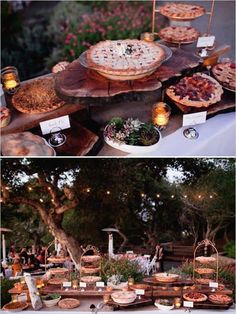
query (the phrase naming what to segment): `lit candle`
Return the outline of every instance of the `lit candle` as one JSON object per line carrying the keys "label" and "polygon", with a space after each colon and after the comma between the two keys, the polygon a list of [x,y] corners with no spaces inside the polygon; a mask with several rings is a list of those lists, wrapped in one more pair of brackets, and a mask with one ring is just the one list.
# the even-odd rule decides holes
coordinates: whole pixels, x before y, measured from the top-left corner
{"label": "lit candle", "polygon": [[17,82],[14,80],[8,80],[10,81],[5,81],[5,88],[8,89],[15,88],[17,86]]}
{"label": "lit candle", "polygon": [[20,85],[20,82],[17,69],[16,68],[12,66],[10,66],[3,68],[1,71],[1,81],[4,91],[10,94],[14,94]]}
{"label": "lit candle", "polygon": [[153,42],[154,40],[154,34],[153,33],[145,32],[146,33],[142,33],[141,36],[141,40],[144,40],[148,42]]}
{"label": "lit candle", "polygon": [[128,285],[129,287],[133,285],[134,283],[134,278],[129,277],[128,280]]}
{"label": "lit candle", "polygon": [[175,298],[174,302],[175,308],[180,308],[181,306],[181,298]]}
{"label": "lit candle", "polygon": [[77,289],[78,287],[78,281],[79,280],[76,279],[72,280],[72,285],[73,289]]}
{"label": "lit candle", "polygon": [[158,102],[160,103],[154,104],[152,111],[152,120],[153,124],[159,127],[164,128],[168,123],[171,110],[169,106],[163,102]]}
{"label": "lit candle", "polygon": [[104,295],[103,297],[103,301],[105,304],[109,302],[110,299],[110,295]]}
{"label": "lit candle", "polygon": [[107,286],[106,289],[106,291],[111,292],[113,291],[111,290],[113,290],[111,286]]}

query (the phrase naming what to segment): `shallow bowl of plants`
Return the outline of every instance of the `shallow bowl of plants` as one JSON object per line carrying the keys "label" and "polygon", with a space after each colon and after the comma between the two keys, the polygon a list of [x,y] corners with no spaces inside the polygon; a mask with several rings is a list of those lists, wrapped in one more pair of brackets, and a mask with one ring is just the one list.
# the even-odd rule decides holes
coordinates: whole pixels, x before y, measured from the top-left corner
{"label": "shallow bowl of plants", "polygon": [[144,123],[136,119],[130,118],[126,119],[120,118],[112,118],[109,122],[104,129],[104,141],[110,146],[116,149],[132,154],[141,154],[148,153],[155,150],[159,147],[161,139],[161,133],[153,124],[149,123]]}
{"label": "shallow bowl of plants", "polygon": [[172,303],[170,300],[166,299],[158,299],[154,301],[156,302],[154,303],[156,307],[160,310],[163,310],[168,311],[173,309],[174,307],[173,301]]}
{"label": "shallow bowl of plants", "polygon": [[56,304],[60,301],[61,297],[59,294],[55,293],[54,294],[50,294],[46,296],[42,297],[43,303],[45,306],[46,307],[52,307],[56,305],[58,305]]}

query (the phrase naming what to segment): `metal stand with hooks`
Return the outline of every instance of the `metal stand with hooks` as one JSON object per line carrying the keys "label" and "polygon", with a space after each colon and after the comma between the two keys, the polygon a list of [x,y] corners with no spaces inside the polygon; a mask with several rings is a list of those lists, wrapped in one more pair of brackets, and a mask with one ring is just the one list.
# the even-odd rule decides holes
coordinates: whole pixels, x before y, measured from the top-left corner
{"label": "metal stand with hooks", "polygon": [[199,242],[194,251],[193,268],[193,279],[195,278],[196,260],[196,255],[199,248],[204,247],[204,256],[207,255],[208,247],[210,247],[215,251],[216,255],[216,273],[215,271],[216,278],[216,282],[218,282],[218,270],[219,266],[218,255],[218,251],[214,243],[207,239],[203,240],[204,241]]}

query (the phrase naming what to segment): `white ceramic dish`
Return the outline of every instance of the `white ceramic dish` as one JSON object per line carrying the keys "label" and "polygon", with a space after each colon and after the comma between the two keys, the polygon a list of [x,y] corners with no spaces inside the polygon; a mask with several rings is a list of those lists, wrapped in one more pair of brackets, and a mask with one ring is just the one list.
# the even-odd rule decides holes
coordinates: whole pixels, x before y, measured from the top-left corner
{"label": "white ceramic dish", "polygon": [[[105,136],[104,137],[104,141],[110,146],[116,149],[132,154],[143,154],[151,152],[155,150],[159,147],[161,139],[162,139],[160,131],[156,128],[156,129],[159,134],[159,141],[156,143],[152,145],[148,146],[144,146],[130,145],[119,143],[109,139]],[[104,130],[105,131],[108,126],[109,125],[107,125]]]}
{"label": "white ceramic dish", "polygon": [[169,306],[160,304],[161,303],[156,302],[154,303],[156,307],[160,310],[163,310],[168,311],[173,309],[174,307],[174,305]]}
{"label": "white ceramic dish", "polygon": [[44,303],[45,307],[48,307],[46,308],[56,306],[59,301],[60,301],[61,297],[61,295],[59,298],[51,300],[43,300],[43,305]]}

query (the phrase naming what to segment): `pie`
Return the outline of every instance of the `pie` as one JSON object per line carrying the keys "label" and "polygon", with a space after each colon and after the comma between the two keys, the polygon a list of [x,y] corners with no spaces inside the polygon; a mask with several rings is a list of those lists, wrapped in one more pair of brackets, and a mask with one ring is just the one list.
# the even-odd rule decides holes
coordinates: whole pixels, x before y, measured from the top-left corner
{"label": "pie", "polygon": [[20,133],[15,133],[9,134],[2,136],[1,143],[2,156],[53,156],[55,155],[55,151],[48,145],[47,145],[45,140],[39,136],[33,134],[29,132],[24,132]]}
{"label": "pie", "polygon": [[165,56],[165,52],[163,48],[153,42],[147,42],[143,40],[131,39],[127,39],[125,40],[116,40],[112,41],[110,40],[102,41],[95,45],[91,46],[87,53],[87,60],[88,66],[104,73],[112,75],[136,75],[151,71],[155,69],[164,60]]}
{"label": "pie", "polygon": [[64,61],[57,63],[52,69],[52,73],[57,73],[62,71],[66,69],[66,68],[69,64],[69,62],[65,61]]}
{"label": "pie", "polygon": [[2,128],[8,125],[10,121],[11,117],[10,111],[9,109],[5,107],[1,107],[0,110],[0,127]]}
{"label": "pie", "polygon": [[101,281],[101,277],[97,276],[84,276],[79,279],[83,282],[90,283],[95,283],[99,281]]}
{"label": "pie", "polygon": [[3,310],[11,312],[18,312],[23,310],[27,308],[28,307],[28,303],[27,302],[15,301],[17,302],[12,302],[8,303],[3,306]]}
{"label": "pie", "polygon": [[191,292],[183,294],[183,298],[188,301],[197,302],[203,302],[207,300],[207,296],[204,294],[196,292]]}
{"label": "pie", "polygon": [[202,285],[209,285],[210,282],[215,282],[211,279],[207,278],[197,278],[196,277],[195,282]]}
{"label": "pie", "polygon": [[98,255],[85,255],[81,257],[81,260],[85,262],[92,263],[100,261],[101,257]]}
{"label": "pie", "polygon": [[161,273],[158,273],[154,274],[155,279],[160,282],[174,282],[178,280],[179,279],[179,275],[175,274]]}
{"label": "pie", "polygon": [[190,20],[193,19],[197,18],[205,14],[205,10],[203,7],[196,5],[180,3],[168,3],[160,8],[160,13],[170,19]]}
{"label": "pie", "polygon": [[55,285],[60,285],[64,282],[69,281],[65,278],[52,278],[48,280],[48,284]]}
{"label": "pie", "polygon": [[229,304],[233,302],[233,299],[230,297],[226,295],[220,294],[210,294],[212,295],[208,295],[210,296],[208,297],[211,302],[217,304]]}
{"label": "pie", "polygon": [[198,257],[196,257],[196,261],[197,261],[202,264],[214,263],[216,260],[216,258],[209,256],[210,257],[200,256]]}
{"label": "pie", "polygon": [[66,103],[57,97],[54,88],[54,82],[52,77],[48,77],[44,78],[40,78],[27,83],[23,84],[13,96],[12,101],[13,106],[19,111],[24,113],[33,114],[49,112],[59,108],[63,106]]}
{"label": "pie", "polygon": [[62,274],[69,271],[67,268],[53,268],[49,269],[50,274],[54,275],[55,274]]}
{"label": "pie", "polygon": [[49,257],[47,260],[51,263],[55,263],[55,264],[59,263],[63,263],[67,260],[63,257]]}
{"label": "pie", "polygon": [[235,63],[227,62],[225,63],[219,63],[212,68],[212,72],[214,76],[221,84],[227,88],[231,89],[235,91],[236,89],[236,65]]}
{"label": "pie", "polygon": [[192,27],[178,26],[170,26],[163,29],[159,32],[159,37],[165,41],[167,42],[174,43],[191,43],[197,40],[200,35],[200,34],[196,29]]}
{"label": "pie", "polygon": [[199,107],[207,107],[220,101],[223,90],[220,84],[213,78],[203,73],[197,73],[192,76],[183,78],[175,85],[169,87],[166,92],[169,97],[173,100],[178,103],[186,106]]}
{"label": "pie", "polygon": [[81,271],[86,274],[92,274],[96,273],[100,271],[100,268],[98,267],[91,266],[87,266],[85,267],[81,267]]}
{"label": "pie", "polygon": [[196,267],[195,272],[201,275],[204,274],[212,274],[216,271],[214,269],[210,268],[197,268]]}
{"label": "pie", "polygon": [[118,291],[120,292],[115,292],[111,294],[111,298],[117,303],[124,304],[128,304],[134,302],[137,296],[135,292],[127,291]]}
{"label": "pie", "polygon": [[58,306],[63,309],[72,309],[80,306],[80,301],[76,299],[72,298],[67,298],[63,299],[58,302]]}

